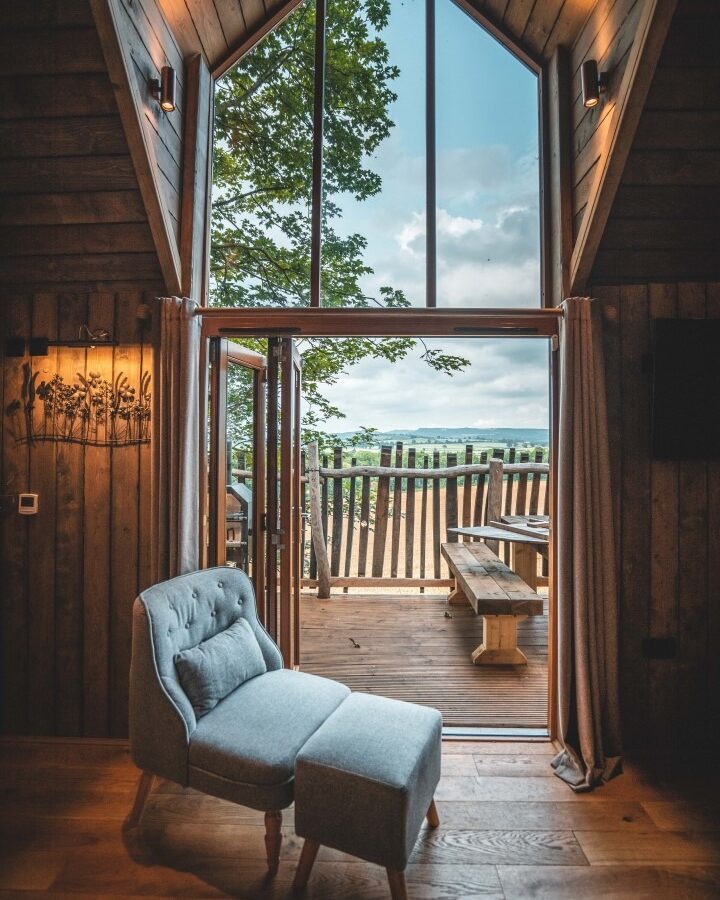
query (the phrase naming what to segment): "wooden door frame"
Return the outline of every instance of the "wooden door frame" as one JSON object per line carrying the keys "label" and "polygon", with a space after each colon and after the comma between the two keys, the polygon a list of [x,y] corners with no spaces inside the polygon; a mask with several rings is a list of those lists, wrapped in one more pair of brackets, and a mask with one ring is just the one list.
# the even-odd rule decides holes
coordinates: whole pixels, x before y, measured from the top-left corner
{"label": "wooden door frame", "polygon": [[[302,337],[517,337],[550,339],[549,377],[550,381],[550,430],[552,445],[550,460],[550,513],[552,522],[557,522],[557,456],[559,383],[558,376],[559,324],[564,312],[558,307],[493,309],[414,308],[397,310],[308,308],[278,309],[233,309],[214,307],[197,309],[197,314],[202,316],[202,337],[280,336],[297,338]],[[551,539],[549,566],[548,667],[548,732],[551,740],[557,736],[557,667],[558,623],[554,599],[558,565],[555,542]]]}
{"label": "wooden door frame", "polygon": [[[253,491],[254,497],[252,517],[252,578],[258,600],[258,616],[265,623],[265,611],[262,599],[265,595],[265,575],[263,538],[265,505],[262,492],[265,485],[265,376],[267,365],[264,355],[229,342],[223,338],[216,341],[217,353],[213,355],[212,348],[205,347],[202,356],[213,366],[209,375],[207,365],[201,373],[201,384],[208,388],[208,396],[214,399],[217,411],[210,424],[205,417],[201,443],[201,472],[206,473],[201,482],[201,493],[207,504],[208,520],[202,529],[201,544],[205,558],[203,564],[222,565],[226,559],[221,549],[224,543],[225,517],[219,514],[224,503],[222,486],[226,481],[219,476],[227,467],[225,434],[227,427],[227,376],[230,363],[253,371]],[[211,423],[212,427],[208,435],[207,430]],[[211,528],[214,519],[215,529]]]}

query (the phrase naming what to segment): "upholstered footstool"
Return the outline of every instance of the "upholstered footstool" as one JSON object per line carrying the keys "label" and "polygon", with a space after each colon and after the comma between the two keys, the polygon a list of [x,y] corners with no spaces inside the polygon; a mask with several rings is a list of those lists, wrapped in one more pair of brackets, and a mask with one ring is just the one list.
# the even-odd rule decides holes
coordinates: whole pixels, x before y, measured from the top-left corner
{"label": "upholstered footstool", "polygon": [[409,703],[354,692],[344,701],[303,746],[295,761],[295,831],[305,842],[293,885],[298,892],[305,888],[320,845],[325,845],[387,868],[393,900],[405,900],[407,896],[404,871],[424,818],[435,828],[439,823],[433,797],[440,775],[442,718],[438,711]]}

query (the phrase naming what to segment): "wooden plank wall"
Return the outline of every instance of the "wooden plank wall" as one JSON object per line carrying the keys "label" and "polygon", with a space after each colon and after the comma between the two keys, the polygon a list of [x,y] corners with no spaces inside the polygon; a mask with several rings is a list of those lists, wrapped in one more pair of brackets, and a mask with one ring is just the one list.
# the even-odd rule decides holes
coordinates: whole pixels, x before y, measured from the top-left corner
{"label": "wooden plank wall", "polygon": [[0,259],[4,291],[162,290],[162,278],[130,155],[87,0],[39,0],[29,4],[3,4],[0,10]]}
{"label": "wooden plank wall", "polygon": [[[573,44],[570,57],[571,88],[570,92],[573,170],[572,176],[573,192],[573,234],[577,236],[588,199],[597,171],[598,165],[606,146],[615,108],[615,101],[635,35],[636,25],[642,9],[642,0],[598,0]],[[595,108],[587,109],[582,105],[580,70],[582,62],[587,59],[597,59],[599,71],[609,73],[608,95]]]}
{"label": "wooden plank wall", "polygon": [[141,370],[151,370],[150,352],[135,317],[140,301],[165,292],[159,262],[88,0],[36,0],[32,3],[3,3],[0,13],[0,243],[2,351],[6,334],[76,340],[80,324],[106,328],[121,343],[115,350],[51,349],[48,357],[2,359],[3,422],[1,495],[33,490],[41,496],[37,517],[19,517],[11,500],[4,499],[1,517],[3,589],[0,607],[0,726],[3,732],[97,736],[125,736],[131,605],[136,592],[149,579],[149,446],[109,448],[41,442],[32,447],[15,442],[5,410],[21,389],[22,364],[31,362],[47,374],[57,369],[67,378],[98,368],[109,380],[122,369],[135,383]]}
{"label": "wooden plank wall", "polygon": [[720,11],[717,5],[703,0],[681,0],[675,13],[593,269],[592,282],[617,283],[621,281],[712,280],[720,278],[720,66],[715,39]]}
{"label": "wooden plank wall", "polygon": [[[626,744],[685,755],[704,753],[720,742],[720,604],[720,463],[652,461],[650,457],[650,340],[652,319],[662,317],[720,317],[720,283],[689,282],[597,286],[592,290],[603,306],[605,352],[608,377],[610,446],[620,449],[613,456],[615,502],[621,601],[621,687]],[[648,637],[675,638],[678,653],[673,660],[644,659],[643,640]]]}
{"label": "wooden plank wall", "polygon": [[[184,58],[175,38],[155,0],[110,0],[129,80],[129,91],[139,118],[144,138],[138,150],[150,164],[150,180],[159,197],[165,220],[169,222],[171,234],[177,251],[180,241],[182,169],[183,119],[186,91]],[[171,66],[176,74],[176,108],[165,113],[149,93],[149,80],[159,79],[162,66]]]}
{"label": "wooden plank wall", "polygon": [[108,448],[71,443],[36,442],[33,446],[18,439],[17,421],[8,416],[8,405],[21,398],[23,367],[29,363],[42,381],[59,372],[67,383],[94,370],[111,382],[123,371],[137,391],[142,371],[151,369],[149,338],[130,312],[144,299],[141,293],[45,294],[3,296],[4,336],[44,336],[59,340],[75,340],[79,323],[106,328],[121,342],[116,348],[50,348],[49,356],[5,358],[3,376],[2,495],[26,491],[39,493],[39,514],[31,517],[19,517],[12,502],[4,502],[2,515],[3,587],[0,629],[0,650],[2,657],[1,722],[4,733],[116,736],[126,735],[131,609],[134,597],[150,580],[148,544],[149,444]]}

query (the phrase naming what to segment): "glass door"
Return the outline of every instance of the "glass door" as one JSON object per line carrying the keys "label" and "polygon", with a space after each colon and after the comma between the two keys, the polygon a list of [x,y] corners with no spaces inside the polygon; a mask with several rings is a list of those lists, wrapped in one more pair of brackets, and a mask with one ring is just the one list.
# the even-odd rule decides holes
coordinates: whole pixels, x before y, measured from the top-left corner
{"label": "glass door", "polygon": [[265,395],[267,372],[265,356],[223,338],[215,338],[211,340],[210,359],[210,438],[208,563],[212,565],[228,565],[243,569],[253,581],[261,620],[265,622],[265,544],[263,538],[266,502],[265,491]]}
{"label": "glass door", "polygon": [[300,423],[301,359],[292,338],[272,338],[268,340],[267,494],[268,502],[267,559],[268,630],[277,639],[287,667],[299,665],[299,611],[302,565],[300,480],[301,476]]}

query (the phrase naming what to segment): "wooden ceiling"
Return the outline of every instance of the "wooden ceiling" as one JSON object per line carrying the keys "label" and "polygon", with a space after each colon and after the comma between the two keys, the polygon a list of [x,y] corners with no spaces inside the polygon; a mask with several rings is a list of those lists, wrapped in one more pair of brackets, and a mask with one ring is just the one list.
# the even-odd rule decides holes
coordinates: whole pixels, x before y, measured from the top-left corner
{"label": "wooden ceiling", "polygon": [[[158,0],[184,54],[202,53],[211,71],[217,76],[227,69],[257,40],[286,16],[301,0]],[[530,59],[539,63],[550,58],[556,46],[571,43],[597,0],[459,0],[458,4],[476,12],[497,35],[506,37]]]}

